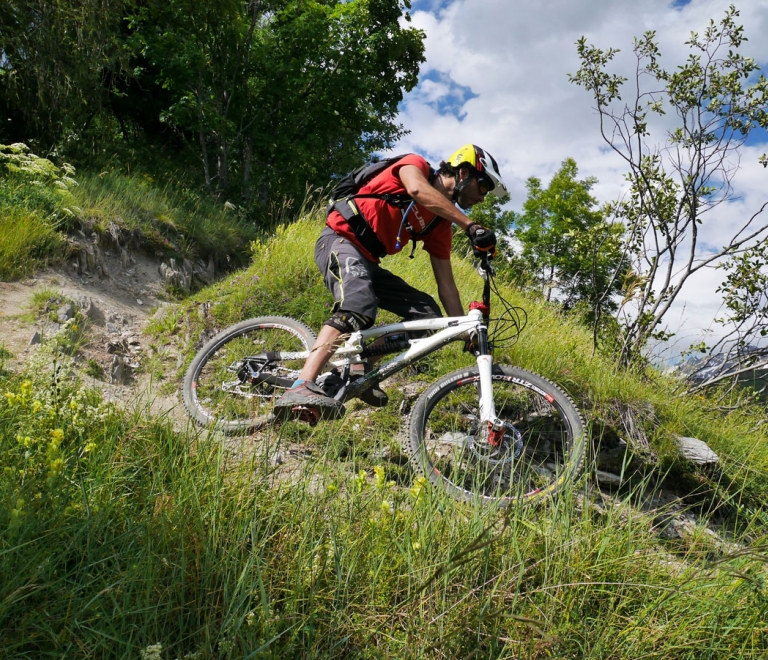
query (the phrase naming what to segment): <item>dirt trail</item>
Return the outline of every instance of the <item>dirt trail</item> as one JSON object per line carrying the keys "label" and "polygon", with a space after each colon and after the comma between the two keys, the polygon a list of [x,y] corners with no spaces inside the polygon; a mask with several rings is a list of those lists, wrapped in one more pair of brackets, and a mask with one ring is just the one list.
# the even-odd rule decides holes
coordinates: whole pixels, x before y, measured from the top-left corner
{"label": "dirt trail", "polygon": [[[102,370],[102,376],[93,379],[108,399],[147,406],[154,412],[168,412],[178,424],[187,424],[174,383],[164,384],[162,389],[145,369],[148,355],[161,353],[167,363],[172,357],[173,346],[151,346],[151,338],[143,334],[151,315],[163,313],[172,305],[165,301],[163,279],[159,273],[160,259],[137,253],[129,253],[123,249],[119,254],[106,250],[98,252],[98,261],[89,265],[76,260],[59,267],[50,269],[18,282],[0,282],[0,344],[13,355],[6,361],[13,369],[22,366],[43,341],[50,337],[61,327],[58,317],[67,300],[73,301],[78,309],[89,318],[88,329],[76,359],[85,371],[90,364],[90,373]],[[57,293],[62,302],[49,304],[46,312],[41,314],[33,312],[33,301],[36,293]]]}

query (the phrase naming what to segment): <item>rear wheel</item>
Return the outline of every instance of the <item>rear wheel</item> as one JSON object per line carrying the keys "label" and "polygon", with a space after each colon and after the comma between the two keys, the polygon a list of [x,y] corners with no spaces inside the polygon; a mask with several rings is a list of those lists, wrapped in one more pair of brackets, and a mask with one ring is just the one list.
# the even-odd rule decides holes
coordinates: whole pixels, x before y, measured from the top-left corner
{"label": "rear wheel", "polygon": [[585,447],[584,424],[581,416],[566,393],[542,377],[515,367],[496,365],[493,372],[493,396],[497,417],[504,422],[503,429],[495,432],[479,421],[479,372],[477,368],[459,370],[440,379],[425,391],[417,402],[409,419],[409,432],[406,449],[416,470],[458,500],[494,501],[503,506],[540,500],[551,495],[574,479],[581,469]]}
{"label": "rear wheel", "polygon": [[216,425],[226,432],[240,432],[256,429],[268,422],[273,403],[295,381],[315,341],[314,332],[303,323],[289,317],[259,317],[242,322],[225,330],[212,339],[198,352],[186,373],[183,385],[183,401],[188,414],[200,425]]}

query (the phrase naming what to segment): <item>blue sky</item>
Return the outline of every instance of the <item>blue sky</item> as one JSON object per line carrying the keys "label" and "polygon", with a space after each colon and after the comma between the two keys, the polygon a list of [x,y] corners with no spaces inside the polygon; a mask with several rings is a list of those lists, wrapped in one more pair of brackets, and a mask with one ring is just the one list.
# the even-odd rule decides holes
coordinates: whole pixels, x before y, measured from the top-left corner
{"label": "blue sky", "polygon": [[[622,49],[615,62],[619,73],[632,77],[632,38],[655,29],[666,68],[673,68],[683,62],[689,51],[684,44],[693,30],[703,32],[710,18],[719,21],[732,0],[571,0],[540,0],[536,3],[513,0],[413,0],[412,23],[426,32],[426,57],[419,84],[402,102],[399,120],[409,132],[392,151],[416,151],[435,164],[466,142],[476,143],[494,155],[512,195],[511,208],[520,209],[525,199],[525,180],[536,175],[546,183],[565,158],[572,157],[578,163],[581,177],[596,176],[600,182],[593,191],[602,202],[616,198],[623,191],[622,164],[600,139],[598,118],[588,93],[567,80],[579,67],[575,43],[582,35],[601,48],[615,47]],[[757,156],[768,149],[768,135],[763,130],[750,136],[736,182],[743,181],[738,205],[721,210],[707,241],[719,245],[733,218],[746,214],[754,204],[768,197],[768,172],[757,164]],[[735,1],[747,39],[741,51],[768,67],[768,0]],[[715,273],[705,275],[680,312],[681,324],[705,326],[704,318],[715,316],[717,303],[714,293],[719,275]]]}

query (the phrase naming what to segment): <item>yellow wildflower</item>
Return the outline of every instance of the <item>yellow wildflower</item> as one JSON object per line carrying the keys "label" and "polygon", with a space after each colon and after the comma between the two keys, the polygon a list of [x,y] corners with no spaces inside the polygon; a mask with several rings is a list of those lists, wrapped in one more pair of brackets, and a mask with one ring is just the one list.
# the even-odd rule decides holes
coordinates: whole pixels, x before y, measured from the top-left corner
{"label": "yellow wildflower", "polygon": [[415,479],[413,486],[409,490],[410,495],[412,496],[414,500],[419,501],[423,499],[426,486],[427,480],[424,476],[420,476]]}
{"label": "yellow wildflower", "polygon": [[385,485],[386,474],[383,467],[378,465],[374,467],[375,481],[375,485],[378,490],[382,490]]}
{"label": "yellow wildflower", "polygon": [[357,492],[361,492],[365,486],[366,480],[366,474],[364,470],[360,470],[354,481],[355,488]]}

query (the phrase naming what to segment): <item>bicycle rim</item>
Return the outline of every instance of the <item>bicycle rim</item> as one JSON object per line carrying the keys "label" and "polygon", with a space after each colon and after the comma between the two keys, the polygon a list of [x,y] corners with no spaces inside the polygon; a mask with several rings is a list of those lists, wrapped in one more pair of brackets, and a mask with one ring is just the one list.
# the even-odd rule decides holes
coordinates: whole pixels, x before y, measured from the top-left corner
{"label": "bicycle rim", "polygon": [[[273,403],[297,377],[305,361],[305,357],[295,357],[290,354],[306,353],[315,342],[314,333],[302,323],[293,319],[280,317],[263,317],[243,322],[224,331],[212,339],[196,356],[185,377],[183,391],[185,407],[192,418],[202,425],[216,425],[226,432],[239,432],[258,428],[268,422]],[[258,377],[253,377],[254,371],[258,372]]]}
{"label": "bicycle rim", "polygon": [[416,469],[455,498],[464,501],[496,502],[502,506],[531,503],[550,496],[575,478],[581,468],[585,443],[583,419],[566,393],[546,379],[518,368],[496,365],[493,374],[493,395],[497,416],[506,423],[502,437],[490,436],[499,446],[490,445],[488,424],[479,423],[479,371],[475,368],[453,372],[435,383],[420,398],[411,416],[407,450]]}

